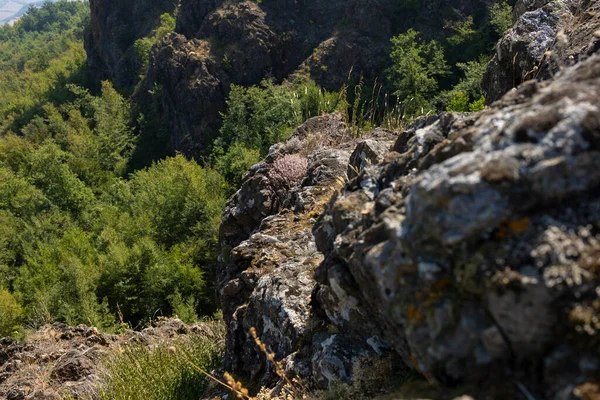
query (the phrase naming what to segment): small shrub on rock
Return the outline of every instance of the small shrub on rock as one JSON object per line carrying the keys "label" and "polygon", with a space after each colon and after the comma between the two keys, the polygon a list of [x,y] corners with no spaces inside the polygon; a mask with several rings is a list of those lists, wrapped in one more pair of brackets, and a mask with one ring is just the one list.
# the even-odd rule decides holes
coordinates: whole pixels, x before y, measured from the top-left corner
{"label": "small shrub on rock", "polygon": [[308,165],[308,160],[304,157],[294,154],[290,155],[286,155],[276,160],[269,171],[268,175],[271,182],[275,189],[290,189],[300,182],[306,172]]}

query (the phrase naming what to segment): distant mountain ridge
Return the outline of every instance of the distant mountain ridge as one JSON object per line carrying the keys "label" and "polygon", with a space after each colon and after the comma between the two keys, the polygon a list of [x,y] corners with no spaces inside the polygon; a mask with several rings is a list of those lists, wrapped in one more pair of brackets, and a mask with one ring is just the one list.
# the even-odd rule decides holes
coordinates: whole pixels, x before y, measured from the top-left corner
{"label": "distant mountain ridge", "polygon": [[[0,0],[0,26],[1,26],[7,23],[11,23],[15,21],[23,15],[24,15],[30,6],[34,6],[38,7],[43,5],[46,1],[52,2],[56,2],[60,0]],[[66,0],[69,1],[78,1],[76,0]]]}

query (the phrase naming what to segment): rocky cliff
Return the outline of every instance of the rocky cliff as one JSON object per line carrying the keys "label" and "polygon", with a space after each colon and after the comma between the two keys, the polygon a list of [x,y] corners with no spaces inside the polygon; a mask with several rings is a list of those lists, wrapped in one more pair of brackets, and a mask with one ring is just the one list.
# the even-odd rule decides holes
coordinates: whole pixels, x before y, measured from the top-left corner
{"label": "rocky cliff", "polygon": [[384,0],[371,5],[366,2],[348,1],[246,1],[242,2],[226,1],[201,2],[196,0],[186,0],[181,3],[176,32],[157,45],[152,54],[148,76],[140,92],[142,96],[156,86],[161,87],[160,101],[166,123],[170,127],[171,148],[192,156],[198,154],[216,134],[220,124],[219,113],[224,110],[226,97],[231,84],[246,85],[256,84],[268,76],[278,81],[293,74],[314,77],[326,88],[338,88],[345,82],[350,71],[354,69],[354,74],[372,76],[384,70],[388,55],[388,41],[392,34],[390,19],[392,2]]}
{"label": "rocky cliff", "polygon": [[[252,326],[290,376],[299,376],[317,388],[327,388],[339,381],[359,385],[370,382],[365,391],[382,387],[390,373],[410,369],[443,387],[477,387],[482,398],[591,399],[600,396],[600,323],[600,276],[598,266],[600,176],[596,167],[600,138],[600,55],[595,54],[598,24],[592,23],[564,30],[570,43],[579,43],[575,65],[564,65],[544,81],[528,80],[476,115],[450,113],[420,119],[403,132],[371,131],[359,139],[352,138],[342,118],[336,115],[317,117],[299,127],[289,141],[273,148],[267,158],[248,172],[243,184],[227,205],[221,230],[221,263],[218,273],[218,289],[228,329],[225,369],[275,388],[279,378],[249,333]],[[520,31],[520,24],[549,9],[543,8],[525,12],[503,41]],[[582,14],[572,13],[574,20],[594,21],[596,5],[590,2]],[[542,23],[537,38],[546,32]],[[491,63],[490,72],[502,66]]]}
{"label": "rocky cliff", "polygon": [[[158,113],[170,140],[170,150],[182,152],[189,156],[196,156],[216,134],[220,125],[219,119],[231,84],[247,85],[256,84],[266,78],[275,79],[310,77],[329,90],[338,89],[347,82],[349,73],[354,80],[381,78],[389,63],[389,45],[391,37],[413,26],[428,37],[442,38],[453,31],[441,29],[447,19],[458,18],[462,15],[475,15],[477,21],[485,20],[487,7],[493,0],[439,0],[417,3],[410,7],[402,6],[403,2],[388,0],[334,0],[325,2],[318,0],[265,0],[261,1],[181,0],[175,32],[156,45],[152,52],[149,70],[135,97],[137,102],[147,115]],[[90,3],[92,11],[92,24],[87,46],[90,67],[111,77],[121,86],[135,82],[139,63],[131,47],[135,39],[146,34],[157,25],[159,15],[172,9],[172,1],[160,1],[150,7],[145,1],[138,0],[115,5],[109,0],[95,0]]]}
{"label": "rocky cliff", "polygon": [[104,0],[90,0],[90,26],[85,39],[85,45],[88,58],[88,65],[93,75],[103,79],[109,79],[119,88],[124,89],[133,85],[138,79],[141,62],[137,56],[133,47],[135,40],[149,35],[159,24],[161,14],[175,10],[175,3],[171,0],[130,0],[126,1]]}

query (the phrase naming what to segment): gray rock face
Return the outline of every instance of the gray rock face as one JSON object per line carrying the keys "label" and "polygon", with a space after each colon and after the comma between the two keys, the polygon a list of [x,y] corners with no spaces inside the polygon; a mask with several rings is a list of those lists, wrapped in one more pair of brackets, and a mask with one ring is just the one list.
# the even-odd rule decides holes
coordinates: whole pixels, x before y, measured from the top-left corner
{"label": "gray rock face", "polygon": [[210,45],[206,42],[198,40],[187,40],[183,35],[172,33],[161,42],[152,51],[148,75],[141,87],[148,90],[142,90],[136,94],[138,104],[151,104],[153,95],[160,104],[163,116],[161,123],[170,128],[169,139],[170,148],[179,150],[188,157],[196,156],[216,135],[220,126],[220,112],[225,108],[225,97],[229,86],[228,77],[210,54]]}
{"label": "gray rock face", "polygon": [[[593,393],[600,371],[600,270],[598,266],[600,235],[596,226],[600,218],[600,173],[595,165],[600,153],[600,54],[560,71],[551,82],[527,82],[478,114],[451,113],[420,119],[399,134],[376,129],[360,139],[352,139],[340,116],[318,117],[301,126],[288,142],[274,147],[267,159],[250,170],[242,187],[229,202],[221,229],[222,254],[217,285],[228,329],[225,369],[272,387],[278,378],[248,332],[255,327],[259,338],[291,374],[309,380],[315,387],[326,388],[336,381],[358,384],[364,371],[374,370],[360,365],[386,365],[383,376],[404,365],[443,385],[498,388],[509,398],[583,399]],[[306,173],[284,196],[272,185],[269,172],[278,159],[291,155],[308,158]]]}
{"label": "gray rock face", "polygon": [[545,53],[552,50],[558,32],[560,28],[561,15],[568,10],[562,0],[556,0],[549,3],[540,8],[522,13],[513,28],[507,32],[497,45],[496,54],[487,68],[482,85],[487,104],[497,100],[509,90],[517,86],[523,81],[531,79],[547,79],[558,70],[558,65],[553,61],[553,57]]}
{"label": "gray rock face", "polygon": [[513,8],[513,14],[512,16],[513,24],[516,24],[520,18],[525,12],[537,10],[537,9],[541,8],[552,1],[550,0],[518,0]]}
{"label": "gray rock face", "polygon": [[596,1],[536,0],[519,0],[515,6],[513,15],[514,25],[497,44],[496,55],[489,63],[482,82],[482,87],[488,104],[500,99],[504,94],[524,81],[531,80],[543,81],[552,77],[560,70],[586,59],[600,48],[600,37],[594,34],[600,27],[600,6]]}
{"label": "gray rock face", "polygon": [[[318,247],[327,257],[318,268],[320,301],[333,324],[347,330],[347,315],[365,315],[380,328],[381,339],[424,373],[442,383],[501,381],[516,378],[529,390],[545,398],[557,399],[600,374],[600,354],[594,346],[597,341],[593,318],[599,318],[600,274],[588,263],[600,237],[593,227],[600,215],[597,193],[600,177],[593,163],[599,156],[596,139],[600,131],[600,56],[596,56],[560,74],[554,82],[544,85],[528,83],[479,115],[444,114],[435,124],[400,135],[388,162],[363,170],[332,202],[314,229]],[[422,146],[426,137],[436,137],[432,146]],[[573,366],[573,360],[585,360],[585,365]]]}
{"label": "gray rock face", "polygon": [[348,178],[353,178],[359,174],[361,170],[370,165],[378,164],[384,161],[384,157],[388,154],[392,146],[393,142],[388,142],[375,139],[368,139],[359,142],[356,148],[353,152],[350,158],[347,174]]}

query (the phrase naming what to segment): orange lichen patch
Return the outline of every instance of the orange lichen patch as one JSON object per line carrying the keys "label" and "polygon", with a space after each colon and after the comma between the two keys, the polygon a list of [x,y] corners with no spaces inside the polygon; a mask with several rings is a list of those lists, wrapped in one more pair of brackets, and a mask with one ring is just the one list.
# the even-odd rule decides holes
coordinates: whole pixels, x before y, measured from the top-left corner
{"label": "orange lichen patch", "polygon": [[448,279],[442,279],[433,284],[431,288],[423,288],[422,291],[417,291],[415,294],[415,298],[421,302],[421,304],[427,307],[430,306],[441,298],[444,292],[448,287],[452,285],[452,281]]}
{"label": "orange lichen patch", "polygon": [[435,283],[434,288],[435,291],[442,291],[448,287],[450,284],[451,286],[451,281],[448,279],[444,279]]}
{"label": "orange lichen patch", "polygon": [[412,322],[413,321],[422,321],[424,318],[422,314],[415,306],[411,305],[408,307],[407,314],[407,319]]}
{"label": "orange lichen patch", "polygon": [[411,351],[410,353],[411,361],[416,371],[417,371],[423,376],[427,379],[430,384],[435,384],[436,382],[435,378],[433,376],[426,372],[421,370],[419,364],[414,355]]}
{"label": "orange lichen patch", "polygon": [[529,228],[530,223],[530,219],[527,217],[514,221],[509,222],[509,228],[515,233],[521,233],[525,231]]}
{"label": "orange lichen patch", "polygon": [[502,239],[506,239],[514,235],[519,234],[525,232],[529,228],[530,224],[530,217],[526,217],[521,219],[511,221],[501,224],[498,230],[497,236]]}

